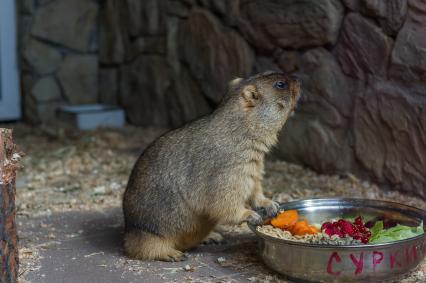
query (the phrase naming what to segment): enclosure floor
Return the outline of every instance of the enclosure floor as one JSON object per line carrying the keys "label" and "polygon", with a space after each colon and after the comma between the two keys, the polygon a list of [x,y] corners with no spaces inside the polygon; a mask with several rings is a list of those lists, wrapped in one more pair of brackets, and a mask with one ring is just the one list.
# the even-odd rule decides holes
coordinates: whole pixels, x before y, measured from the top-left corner
{"label": "enclosure floor", "polygon": [[[226,243],[219,245],[203,245],[189,252],[189,259],[185,262],[174,263],[156,262],[144,262],[127,259],[122,253],[121,233],[122,229],[121,198],[130,171],[137,157],[148,144],[165,130],[128,127],[118,130],[104,129],[83,133],[61,128],[32,128],[22,124],[2,125],[15,128],[14,141],[26,155],[22,162],[23,167],[18,175],[16,196],[18,232],[20,239],[20,282],[31,282],[290,282],[263,266],[256,254],[256,240],[245,225],[225,228]],[[380,189],[376,186],[348,174],[338,176],[320,175],[306,168],[280,161],[267,160],[264,184],[265,194],[281,202],[311,197],[348,196],[397,201],[426,209],[426,203],[417,197]],[[426,282],[426,260],[416,269],[401,282]]]}
{"label": "enclosure floor", "polygon": [[[121,247],[122,225],[121,211],[117,209],[109,209],[102,212],[69,212],[61,214],[55,214],[49,217],[35,218],[23,223],[20,230],[21,237],[32,240],[32,244],[38,248],[39,267],[26,275],[26,279],[31,282],[228,282],[232,280],[236,282],[245,282],[254,281],[261,274],[263,278],[272,280],[274,276],[256,259],[256,240],[251,233],[226,232],[226,243],[220,244],[202,245],[188,253],[189,259],[183,262],[172,263],[160,262],[143,262],[136,260],[129,260],[123,256]],[[55,239],[50,239],[46,230],[54,229]]]}

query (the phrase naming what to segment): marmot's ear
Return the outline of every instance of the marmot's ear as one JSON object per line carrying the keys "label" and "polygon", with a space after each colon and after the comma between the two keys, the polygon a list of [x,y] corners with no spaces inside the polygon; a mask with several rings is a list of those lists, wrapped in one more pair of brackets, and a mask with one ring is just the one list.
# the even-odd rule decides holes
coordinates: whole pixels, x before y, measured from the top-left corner
{"label": "marmot's ear", "polygon": [[248,85],[243,87],[241,94],[247,107],[253,107],[257,104],[260,97],[260,95],[257,89],[254,85]]}

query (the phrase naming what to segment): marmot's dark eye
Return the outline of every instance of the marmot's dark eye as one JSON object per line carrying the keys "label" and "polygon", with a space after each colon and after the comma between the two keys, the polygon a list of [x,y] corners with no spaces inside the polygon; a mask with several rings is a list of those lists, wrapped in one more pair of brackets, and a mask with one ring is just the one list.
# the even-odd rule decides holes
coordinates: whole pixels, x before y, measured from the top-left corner
{"label": "marmot's dark eye", "polygon": [[274,86],[275,88],[280,89],[286,89],[288,87],[287,83],[286,83],[282,81],[279,81],[275,83]]}

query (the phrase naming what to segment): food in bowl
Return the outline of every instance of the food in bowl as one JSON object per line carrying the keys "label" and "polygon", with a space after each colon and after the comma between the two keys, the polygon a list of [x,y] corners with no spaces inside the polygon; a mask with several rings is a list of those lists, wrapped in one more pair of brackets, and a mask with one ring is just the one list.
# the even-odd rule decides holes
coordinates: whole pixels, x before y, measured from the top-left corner
{"label": "food in bowl", "polygon": [[[318,282],[382,282],[387,280],[395,282],[410,271],[414,270],[424,259],[426,254],[426,234],[420,231],[421,235],[406,239],[378,244],[372,243],[365,244],[358,242],[340,246],[335,243],[321,242],[315,244],[279,239],[279,235],[269,235],[259,231],[268,227],[284,232],[284,230],[273,227],[270,221],[262,226],[248,224],[249,228],[254,232],[259,241],[259,254],[265,264],[273,270],[294,279]],[[387,230],[398,225],[407,226],[417,232],[416,228],[426,221],[426,211],[402,204],[380,200],[331,198],[325,199],[308,199],[284,203],[280,205],[280,210],[297,210],[301,219],[306,219],[308,224],[321,229],[322,224],[326,222],[336,222],[341,218],[354,224],[356,218],[360,216],[367,229],[373,234],[372,228],[378,221],[383,221],[383,229]],[[333,235],[337,241],[345,241],[346,237],[341,238],[337,235]],[[293,237],[318,237],[319,235],[305,234],[307,235]],[[264,211],[259,212],[265,215]]]}
{"label": "food in bowl", "polygon": [[358,216],[354,218],[350,218],[330,219],[321,223],[315,223],[309,224],[307,220],[300,216],[297,210],[288,210],[286,211],[281,211],[273,218],[264,225],[256,227],[257,231],[276,238],[298,242],[314,244],[337,245],[355,245],[384,243],[411,238],[419,235],[424,234],[423,223],[415,227],[403,225],[394,220],[383,217],[377,217],[366,222],[362,216]]}

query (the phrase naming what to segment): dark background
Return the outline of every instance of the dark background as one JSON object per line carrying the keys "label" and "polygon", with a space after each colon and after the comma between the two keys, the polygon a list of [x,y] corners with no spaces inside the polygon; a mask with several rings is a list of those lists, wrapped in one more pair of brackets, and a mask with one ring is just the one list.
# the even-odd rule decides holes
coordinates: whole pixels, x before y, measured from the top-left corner
{"label": "dark background", "polygon": [[351,172],[364,179],[369,179],[384,187],[403,190],[426,198],[426,2],[421,0],[314,0],[216,0],[144,0],[105,0],[101,1],[81,0],[19,0],[19,52],[21,87],[25,122],[37,125],[53,123],[55,110],[59,105],[97,103],[117,104],[125,109],[128,123],[139,126],[173,128],[209,112],[218,104],[230,79],[272,69],[298,74],[302,79],[304,97],[301,110],[287,123],[273,156],[311,167],[320,172],[333,173]]}

